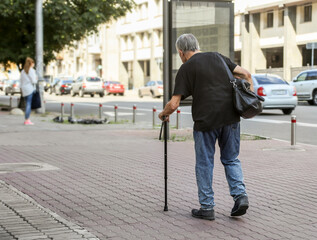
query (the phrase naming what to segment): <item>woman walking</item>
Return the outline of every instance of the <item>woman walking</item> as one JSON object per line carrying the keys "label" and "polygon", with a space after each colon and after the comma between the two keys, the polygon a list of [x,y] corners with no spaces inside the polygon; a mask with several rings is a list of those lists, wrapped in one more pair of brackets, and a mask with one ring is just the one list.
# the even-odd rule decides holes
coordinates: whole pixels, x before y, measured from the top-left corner
{"label": "woman walking", "polygon": [[22,96],[24,97],[26,104],[24,125],[35,125],[30,121],[31,107],[33,94],[35,90],[35,87],[34,87],[37,82],[36,72],[35,71],[33,67],[35,66],[34,60],[28,57],[25,62],[24,67],[24,68],[21,73],[20,82],[22,84],[20,84],[22,92]]}

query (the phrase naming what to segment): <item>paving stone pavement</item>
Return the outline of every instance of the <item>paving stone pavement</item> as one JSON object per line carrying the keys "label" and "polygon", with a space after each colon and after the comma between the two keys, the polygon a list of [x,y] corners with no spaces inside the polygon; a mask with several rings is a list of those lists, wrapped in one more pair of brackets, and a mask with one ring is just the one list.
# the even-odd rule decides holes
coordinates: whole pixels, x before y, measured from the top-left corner
{"label": "paving stone pavement", "polygon": [[[219,150],[215,157],[214,181],[216,221],[208,221],[192,218],[190,212],[193,207],[198,207],[197,192],[194,171],[194,143],[190,140],[183,142],[168,142],[169,175],[168,184],[169,212],[163,212],[164,198],[164,180],[163,143],[158,140],[158,130],[150,130],[143,126],[133,126],[103,125],[99,126],[57,125],[49,121],[43,121],[39,118],[34,118],[35,126],[26,127],[21,125],[19,117],[5,115],[0,117],[0,163],[30,163],[45,163],[58,168],[54,170],[13,172],[0,174],[0,179],[7,184],[0,185],[15,188],[31,198],[39,205],[64,219],[71,225],[77,226],[100,239],[238,239],[242,240],[255,239],[317,239],[317,222],[315,217],[317,213],[317,146],[301,145],[294,149],[289,148],[289,143],[273,140],[242,141],[240,158],[242,163],[250,204],[250,208],[245,216],[237,218],[229,217],[233,202],[230,196],[223,169],[219,159]],[[13,231],[8,231],[1,221],[0,228],[0,236],[12,236]],[[32,237],[32,230],[25,225],[15,224],[16,229],[29,229]],[[1,215],[10,211],[2,204],[0,209]],[[181,130],[174,134],[190,134],[192,130]],[[54,224],[48,226],[50,233],[55,234]],[[77,239],[57,236],[50,239]],[[6,199],[1,191],[0,199],[1,203]],[[15,205],[10,210],[17,211]],[[66,223],[65,228],[69,229]]]}

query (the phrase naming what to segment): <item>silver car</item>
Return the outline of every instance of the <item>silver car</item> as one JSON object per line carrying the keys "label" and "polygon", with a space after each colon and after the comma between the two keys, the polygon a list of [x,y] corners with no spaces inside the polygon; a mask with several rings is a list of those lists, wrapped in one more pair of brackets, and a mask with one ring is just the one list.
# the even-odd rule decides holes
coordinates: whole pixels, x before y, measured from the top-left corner
{"label": "silver car", "polygon": [[79,76],[73,83],[70,92],[73,97],[77,94],[81,97],[84,97],[85,94],[89,94],[93,98],[95,94],[99,94],[100,97],[104,97],[104,84],[101,78],[94,76]]}
{"label": "silver car", "polygon": [[148,96],[152,96],[154,98],[163,96],[163,82],[161,81],[149,81],[145,86],[139,89],[138,94],[140,98],[147,95]]}
{"label": "silver car", "polygon": [[296,87],[298,98],[298,100],[305,100],[311,105],[317,105],[317,69],[312,69],[314,70],[307,70],[302,72],[295,77],[291,83],[292,85]]}
{"label": "silver car", "polygon": [[263,109],[281,109],[285,115],[289,115],[294,110],[297,105],[297,96],[295,87],[290,85],[284,80],[277,75],[267,74],[253,74],[252,78],[254,85],[254,90],[257,95],[261,96],[266,100],[262,103],[263,105]]}
{"label": "silver car", "polygon": [[10,94],[13,95],[17,93],[19,94],[21,93],[20,86],[20,80],[10,80],[8,81],[7,81],[4,87],[5,96],[6,95]]}

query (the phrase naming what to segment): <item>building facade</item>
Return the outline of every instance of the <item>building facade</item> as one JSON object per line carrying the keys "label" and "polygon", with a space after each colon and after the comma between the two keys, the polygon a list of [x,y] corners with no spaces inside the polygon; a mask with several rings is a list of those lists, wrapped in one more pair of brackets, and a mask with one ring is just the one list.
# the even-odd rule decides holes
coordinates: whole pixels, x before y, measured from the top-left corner
{"label": "building facade", "polygon": [[[128,89],[138,88],[146,84],[149,80],[162,80],[163,72],[163,28],[162,24],[163,0],[135,0],[136,7],[124,17],[113,23],[101,25],[98,32],[75,44],[74,48],[66,49],[57,55],[57,60],[49,64],[46,68],[46,73],[54,76],[67,75],[76,77],[83,74],[98,75],[105,80],[120,81]],[[312,53],[310,49],[306,49],[306,43],[317,42],[317,0],[279,0],[235,0],[234,46],[235,52],[235,62],[247,69],[252,73],[275,73],[289,81],[301,71],[310,67]],[[317,51],[315,49],[314,60],[316,66],[317,60]]]}
{"label": "building facade", "polygon": [[[311,61],[312,51],[306,48],[306,43],[317,42],[317,1],[311,1],[287,0],[281,1],[264,0],[260,1],[250,1],[243,8],[237,9],[235,13],[235,60],[253,73],[274,73],[284,77],[288,82],[301,71],[310,67]],[[315,49],[315,65],[317,59],[316,55],[317,51]]]}
{"label": "building facade", "polygon": [[162,20],[162,0],[135,0],[136,6],[132,12],[128,12],[126,16],[113,23],[100,26],[98,34],[93,34],[87,38],[81,41],[76,43],[74,48],[65,49],[61,53],[57,54],[57,60],[49,64],[46,69],[46,74],[55,76],[62,75],[75,76],[93,74],[101,77],[105,80],[116,81],[120,81],[128,89],[139,88],[151,80],[162,80],[163,45]]}

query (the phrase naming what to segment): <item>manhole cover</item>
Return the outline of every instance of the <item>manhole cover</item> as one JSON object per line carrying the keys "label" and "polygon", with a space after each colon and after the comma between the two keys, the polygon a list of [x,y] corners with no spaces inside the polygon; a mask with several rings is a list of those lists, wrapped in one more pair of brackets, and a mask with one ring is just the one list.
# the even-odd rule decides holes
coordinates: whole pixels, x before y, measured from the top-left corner
{"label": "manhole cover", "polygon": [[1,163],[0,166],[0,174],[7,173],[19,172],[30,171],[38,171],[53,170],[57,170],[58,168],[48,164],[44,163]]}

